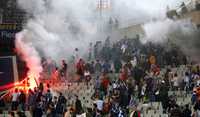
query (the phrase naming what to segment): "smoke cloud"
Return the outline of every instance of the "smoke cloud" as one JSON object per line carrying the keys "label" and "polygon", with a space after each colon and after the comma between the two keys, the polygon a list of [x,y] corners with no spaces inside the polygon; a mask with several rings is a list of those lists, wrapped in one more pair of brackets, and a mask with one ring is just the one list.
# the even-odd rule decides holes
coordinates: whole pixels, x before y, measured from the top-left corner
{"label": "smoke cloud", "polygon": [[[199,52],[200,48],[199,37],[200,39],[200,34],[199,30],[196,29],[189,19],[181,20],[174,21],[174,20],[167,19],[163,19],[163,20],[152,21],[143,25],[143,28],[146,34],[144,38],[140,39],[143,43],[150,42],[156,43],[165,44],[168,42],[169,42],[172,44],[174,44],[181,49],[183,53],[189,57],[193,61],[199,62],[200,54]],[[172,48],[172,46],[169,46],[168,49]]]}
{"label": "smoke cloud", "polygon": [[[100,32],[97,24],[103,19],[99,19],[99,13],[97,9],[97,1],[93,0],[26,0],[17,0],[18,6],[22,9],[26,11],[28,15],[26,24],[23,31],[16,35],[16,47],[19,53],[26,62],[29,69],[29,74],[34,74],[37,79],[42,69],[40,61],[41,57],[50,58],[57,61],[58,63],[61,59],[65,59],[69,60],[75,53],[75,48],[79,48],[79,52],[80,56],[88,55],[89,48],[89,43],[94,42],[105,35]],[[146,33],[146,37],[142,40],[144,43],[148,41],[157,42],[163,42],[169,38],[168,36],[171,35],[170,37],[175,38],[175,43],[179,44],[187,54],[187,48],[189,45],[193,46],[193,44],[184,45],[185,40],[178,41],[182,36],[177,37],[171,29],[175,28],[176,30],[174,32],[179,31],[181,23],[168,20],[164,20],[167,5],[170,5],[174,3],[174,0],[170,0],[163,2],[163,0],[156,0],[152,1],[146,0],[114,0],[116,1],[111,1],[111,5],[107,15],[118,19],[121,24],[130,20],[136,21],[147,21],[153,18],[162,19],[158,21],[146,23],[143,27]],[[198,49],[194,48],[194,51],[188,53],[192,53]],[[180,31],[184,34],[185,34],[185,31]]]}
{"label": "smoke cloud", "polygon": [[[54,60],[58,63],[61,59],[65,59],[69,60],[75,53],[75,48],[79,48],[79,56],[84,56],[88,54],[89,48],[89,43],[94,42],[100,39],[106,35],[99,30],[99,24],[103,26],[100,27],[106,27],[100,23],[103,19],[99,18],[100,15],[97,9],[97,0],[29,0],[17,0],[18,7],[26,11],[28,15],[27,16],[27,22],[24,27],[24,30],[16,35],[16,48],[18,53],[23,59],[26,63],[28,68],[29,68],[28,75],[31,79],[30,80],[32,88],[36,85],[34,81],[34,78],[38,79],[42,70],[41,61],[41,57],[50,58]],[[165,43],[169,38],[174,43],[178,45],[186,54],[196,60],[199,60],[199,44],[197,39],[199,39],[199,32],[193,30],[192,25],[186,21],[173,21],[166,18],[165,14],[167,5],[177,4],[172,0],[152,0],[154,1],[146,0],[111,0],[110,8],[104,12],[107,18],[112,17],[118,19],[119,23],[125,23],[130,21],[139,22],[137,21],[144,22],[143,29],[145,30],[146,36],[141,40],[144,44],[149,41],[156,43]],[[159,20],[151,21],[155,18]],[[179,2],[183,0],[178,0],[175,2]]]}
{"label": "smoke cloud", "polygon": [[[94,42],[100,38],[105,37],[98,29],[98,24],[103,19],[99,19],[99,12],[97,8],[97,4],[99,0],[74,0],[73,2],[70,0],[17,0],[18,6],[27,12],[28,16],[27,23],[24,28],[27,32],[22,34],[26,36],[26,41],[32,44],[34,48],[38,51],[40,56],[42,56],[56,60],[57,62],[63,59],[70,59],[73,54],[74,56],[74,49],[79,47],[79,52],[80,56],[87,54],[89,45],[90,42]],[[130,0],[118,0],[116,1],[110,0],[110,8],[105,10],[104,14],[108,17],[114,17],[118,19],[121,23],[126,22],[130,20],[134,21],[150,19],[154,17],[159,17],[164,16],[165,11],[167,5],[175,2],[171,0],[167,2],[163,2],[163,0],[154,0],[153,2],[148,0],[140,0],[136,1]]]}
{"label": "smoke cloud", "polygon": [[[175,9],[183,3],[181,2],[188,2],[188,0],[165,0],[167,1],[159,0],[150,1],[148,0],[117,0],[119,1],[115,4],[115,8],[121,10],[114,10],[115,17],[116,15],[122,23],[130,21],[143,23],[142,28],[144,29],[145,35],[141,40],[142,43],[152,42],[155,43],[164,44],[164,45],[169,41],[179,47],[182,51],[184,53],[188,56],[189,56],[191,60],[198,62],[200,62],[200,51],[199,53],[200,47],[200,41],[199,43],[200,35],[200,31],[196,29],[195,28],[190,19],[180,20],[173,20],[169,19],[166,17],[167,7],[171,9]],[[168,47],[169,50],[173,47]]]}
{"label": "smoke cloud", "polygon": [[94,14],[95,6],[92,2],[87,2],[80,0],[73,1],[65,0],[27,0],[18,0],[18,4],[20,8],[24,9],[30,16],[24,29],[29,30],[22,34],[26,36],[26,41],[32,44],[39,53],[41,57],[42,56],[56,60],[57,62],[63,59],[69,59],[74,53],[74,48],[79,48],[80,54],[82,54],[87,51],[89,44],[97,33],[96,27],[93,21],[95,18]]}

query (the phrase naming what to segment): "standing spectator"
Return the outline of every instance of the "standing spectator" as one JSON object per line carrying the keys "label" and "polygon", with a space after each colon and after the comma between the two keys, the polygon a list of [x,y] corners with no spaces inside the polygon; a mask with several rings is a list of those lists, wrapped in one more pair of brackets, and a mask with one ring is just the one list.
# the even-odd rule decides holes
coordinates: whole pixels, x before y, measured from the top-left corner
{"label": "standing spectator", "polygon": [[87,83],[88,85],[89,80],[90,82],[91,76],[90,71],[86,69],[84,72],[84,76],[85,80]]}
{"label": "standing spectator", "polygon": [[15,89],[14,93],[12,93],[12,110],[15,111],[17,110],[18,106],[18,100],[19,96],[18,89]]}
{"label": "standing spectator", "polygon": [[79,59],[78,63],[76,64],[77,74],[81,76],[81,78],[84,74],[85,66],[85,61],[84,63],[83,59]]}
{"label": "standing spectator", "polygon": [[45,113],[47,113],[47,117],[56,117],[56,114],[55,109],[53,104],[49,104],[47,108],[47,112]]}
{"label": "standing spectator", "polygon": [[93,104],[92,113],[92,117],[96,117],[100,114],[98,114],[97,104]]}
{"label": "standing spectator", "polygon": [[97,76],[97,78],[95,80],[95,87],[94,85],[95,89],[100,89],[101,84],[101,80],[99,76]]}
{"label": "standing spectator", "polygon": [[183,115],[182,113],[183,117],[191,117],[192,113],[190,109],[189,110],[189,105],[186,105],[184,110],[183,111]]}
{"label": "standing spectator", "polygon": [[102,70],[102,66],[99,60],[96,60],[95,68],[93,69],[95,69],[95,73],[99,76]]}
{"label": "standing spectator", "polygon": [[56,67],[52,74],[51,78],[53,79],[51,79],[52,81],[53,86],[58,80],[59,78],[60,73],[59,75],[59,71],[58,67]]}
{"label": "standing spectator", "polygon": [[34,93],[30,88],[29,90],[27,102],[28,110],[32,113],[33,108],[34,106],[35,101],[34,97],[35,99]]}
{"label": "standing spectator", "polygon": [[179,81],[177,73],[175,73],[173,79],[172,80],[173,84],[173,88],[174,90],[178,90],[179,82]]}
{"label": "standing spectator", "polygon": [[106,60],[103,65],[102,67],[103,69],[104,74],[105,73],[109,73],[111,68],[111,67],[110,63]]}
{"label": "standing spectator", "polygon": [[58,102],[58,98],[55,96],[54,96],[52,101],[52,105],[53,105],[55,109],[56,107]]}
{"label": "standing spectator", "polygon": [[119,104],[117,103],[113,103],[110,111],[110,117],[118,117],[119,111]]}
{"label": "standing spectator", "polygon": [[97,105],[97,109],[101,114],[103,110],[103,106],[104,102],[101,98],[98,98],[98,99],[94,101],[94,105],[95,103]]}
{"label": "standing spectator", "polygon": [[44,90],[44,85],[41,81],[38,88],[39,90],[39,91],[43,92]]}
{"label": "standing spectator", "polygon": [[33,116],[31,117],[42,117],[43,113],[42,106],[42,102],[41,101],[37,103],[36,106],[33,111]]}
{"label": "standing spectator", "polygon": [[197,94],[195,89],[192,94],[191,100],[192,104],[193,106],[197,100]]}
{"label": "standing spectator", "polygon": [[40,102],[41,100],[41,98],[43,94],[42,95],[43,91],[39,89],[36,91],[36,102]]}
{"label": "standing spectator", "polygon": [[58,99],[58,101],[56,105],[56,110],[57,114],[55,114],[59,117],[63,114],[65,107],[66,103],[66,99],[65,98],[62,94],[63,93],[60,93]]}
{"label": "standing spectator", "polygon": [[135,105],[130,104],[132,105],[129,106],[130,110],[130,117],[140,117],[140,113],[137,109],[137,106]]}
{"label": "standing spectator", "polygon": [[166,84],[165,82],[161,82],[161,86],[159,92],[159,97],[158,95],[159,99],[157,100],[161,101],[163,109],[165,109],[162,111],[166,112],[168,103],[168,94]]}
{"label": "standing spectator", "polygon": [[190,80],[188,72],[185,73],[184,82],[185,86],[184,88],[188,93],[190,86]]}
{"label": "standing spectator", "polygon": [[125,66],[123,66],[120,72],[120,78],[119,76],[120,80],[124,81],[127,80],[128,76],[128,68]]}
{"label": "standing spectator", "polygon": [[92,58],[92,52],[93,46],[92,41],[89,45],[89,53],[88,60],[90,61]]}
{"label": "standing spectator", "polygon": [[25,106],[26,100],[26,96],[23,90],[20,91],[19,99],[19,103],[20,109],[21,111],[25,111]]}
{"label": "standing spectator", "polygon": [[120,60],[118,59],[117,58],[114,62],[115,73],[119,73],[121,68],[122,68],[122,64]]}
{"label": "standing spectator", "polygon": [[101,92],[102,90],[106,96],[107,93],[108,86],[110,82],[110,81],[106,73],[103,73],[101,80],[101,90],[102,88]]}
{"label": "standing spectator", "polygon": [[94,61],[91,61],[89,68],[90,73],[93,74],[95,73],[95,67],[94,69],[95,65]]}
{"label": "standing spectator", "polygon": [[61,71],[60,69],[61,75],[61,76],[64,80],[66,78],[67,74],[67,66],[68,68],[66,61],[64,60],[62,60],[61,67]]}
{"label": "standing spectator", "polygon": [[128,94],[128,88],[125,82],[121,82],[120,85],[119,89],[120,91],[120,107],[125,108],[127,107],[129,103]]}
{"label": "standing spectator", "polygon": [[179,106],[177,105],[176,105],[172,108],[170,117],[182,117],[182,114]]}
{"label": "standing spectator", "polygon": [[132,66],[132,67],[136,67],[137,65],[137,56],[136,58],[134,55],[133,60],[130,61]]}
{"label": "standing spectator", "polygon": [[75,109],[76,113],[75,111],[76,115],[77,115],[81,114],[83,110],[82,107],[81,101],[79,100],[78,96],[76,96]]}
{"label": "standing spectator", "polygon": [[45,96],[47,104],[48,106],[52,101],[52,94],[48,88],[46,95]]}

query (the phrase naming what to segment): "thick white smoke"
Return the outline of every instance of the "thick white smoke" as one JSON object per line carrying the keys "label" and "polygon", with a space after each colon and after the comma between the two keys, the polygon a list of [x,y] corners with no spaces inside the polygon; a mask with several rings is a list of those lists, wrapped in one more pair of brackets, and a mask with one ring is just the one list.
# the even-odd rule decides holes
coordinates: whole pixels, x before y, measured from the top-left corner
{"label": "thick white smoke", "polygon": [[[99,35],[102,35],[98,30],[96,23],[99,23],[99,16],[99,12],[97,9],[97,4],[99,0],[73,0],[75,1],[67,0],[17,0],[18,6],[27,12],[28,16],[27,24],[25,25],[24,29],[28,30],[29,33],[24,33],[27,42],[32,43],[33,47],[40,53],[40,56],[49,57],[57,61],[57,62],[63,59],[69,59],[74,53],[74,48],[79,48],[79,52],[80,56],[87,54],[88,48],[90,42],[94,42],[99,39]],[[167,5],[172,3],[172,0],[169,0],[169,2],[163,2],[163,0],[154,0],[153,2],[148,0],[139,0],[135,1],[131,0],[108,0],[111,4],[109,5],[110,9],[104,9],[106,10],[105,14],[109,16],[116,17],[121,23],[126,22],[130,20],[139,20],[150,19],[156,17],[163,17],[166,9]]]}
{"label": "thick white smoke", "polygon": [[153,18],[159,19],[164,18],[167,10],[167,7],[171,8],[175,8],[183,2],[181,1],[187,1],[185,0],[111,0],[113,4],[112,10],[114,11],[112,12],[115,17],[119,17],[117,18],[123,23],[128,22],[126,21],[139,22],[144,22],[148,20],[155,19]]}
{"label": "thick white smoke", "polygon": [[[148,22],[149,23],[146,23],[142,26],[145,32],[145,38],[141,39],[142,42],[145,43],[149,41],[157,43],[162,43],[168,41],[169,38],[175,38],[171,36],[173,35],[176,31],[177,35],[188,35],[195,31],[194,27],[189,19],[182,20],[178,20],[176,21],[166,18],[164,19],[160,19]],[[177,33],[177,31],[181,31],[179,32]]]}
{"label": "thick white smoke", "polygon": [[32,44],[40,54],[40,56],[49,57],[57,61],[57,62],[63,59],[69,59],[74,53],[74,48],[79,48],[80,54],[85,54],[90,43],[97,33],[97,31],[94,20],[95,18],[94,13],[95,7],[94,2],[87,2],[80,0],[73,1],[67,0],[29,0],[18,0],[18,4],[20,8],[24,9],[30,16],[25,27],[24,28],[30,33],[23,33],[26,37],[26,41]]}
{"label": "thick white smoke", "polygon": [[[18,7],[26,11],[27,13],[27,22],[22,32],[18,34],[16,42],[16,47],[18,48],[18,52],[22,55],[23,59],[27,62],[27,65],[31,72],[37,76],[41,71],[40,59],[42,56],[58,61],[62,59],[70,59],[74,54],[75,48],[79,48],[80,57],[88,53],[89,42],[94,42],[98,39],[100,34],[102,38],[103,37],[101,32],[99,32],[97,23],[103,19],[99,19],[99,13],[97,9],[97,0],[33,0],[17,0]],[[153,2],[148,0],[136,0],[138,1],[130,0],[111,0],[111,5],[107,15],[117,18],[121,23],[126,22],[129,20],[139,20],[150,19],[154,18],[163,17],[166,9],[166,5],[173,3],[172,0],[168,0],[172,2],[163,2],[163,0],[154,0]],[[153,36],[154,34],[149,33]],[[147,28],[148,31],[148,25]]]}
{"label": "thick white smoke", "polygon": [[[152,0],[154,1],[148,0],[118,0],[115,4],[114,12],[115,16],[118,16],[122,23],[125,23],[130,21],[144,23],[141,28],[143,28],[145,33],[145,37],[140,40],[145,44],[146,42],[150,42],[164,44],[169,41],[177,46],[187,55],[193,60],[199,62],[200,54],[199,49],[200,51],[200,42],[199,44],[200,32],[196,30],[190,19],[181,20],[177,20],[175,21],[167,18],[166,16],[167,8],[174,9],[179,8],[182,3],[183,2],[187,3],[192,1],[188,0]],[[119,10],[115,9],[120,9],[120,12]]]}
{"label": "thick white smoke", "polygon": [[[200,37],[199,32],[192,23],[190,19],[180,20],[176,20],[176,21],[168,19],[164,19],[162,20],[152,21],[143,25],[143,28],[145,32],[145,37],[140,40],[144,43],[149,42],[166,44],[169,42],[172,44],[174,44],[181,49],[183,53],[187,55],[193,61],[199,62],[199,57],[200,59],[199,52],[199,45],[200,45],[199,41],[198,41]],[[171,49],[171,46],[169,45],[168,49]]]}
{"label": "thick white smoke", "polygon": [[18,53],[26,63],[28,68],[29,68],[28,74],[27,74],[29,78],[30,86],[30,88],[34,88],[37,84],[36,85],[37,79],[38,77],[39,79],[40,74],[42,71],[42,69],[40,57],[38,53],[35,49],[33,45],[31,44],[33,43],[26,42],[26,39],[25,34],[28,33],[25,29],[24,31],[17,34],[16,35],[16,41],[15,39],[16,45],[16,49]]}
{"label": "thick white smoke", "polygon": [[71,0],[17,0],[18,6],[20,8],[27,12],[27,22],[24,27],[24,30],[16,35],[16,48],[18,53],[26,63],[29,69],[28,74],[29,79],[30,77],[31,89],[36,85],[34,80],[39,78],[42,71],[41,61],[41,57],[51,58],[52,59],[59,63],[60,60],[65,59],[71,59],[75,52],[75,48],[79,48],[79,56],[83,56],[84,54],[88,54],[88,47],[90,42],[94,42],[96,38],[94,38],[97,33],[97,28],[95,24],[94,19],[96,18],[95,14],[95,10],[96,6],[94,4],[97,2],[89,2],[81,0],[77,0],[72,2]]}

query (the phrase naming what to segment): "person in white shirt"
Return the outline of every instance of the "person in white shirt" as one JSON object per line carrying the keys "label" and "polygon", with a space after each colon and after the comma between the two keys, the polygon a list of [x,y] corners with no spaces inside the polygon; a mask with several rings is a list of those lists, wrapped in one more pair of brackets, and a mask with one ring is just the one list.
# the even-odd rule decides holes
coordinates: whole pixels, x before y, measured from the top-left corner
{"label": "person in white shirt", "polygon": [[137,58],[135,56],[132,61],[131,59],[131,63],[134,68],[137,64]]}
{"label": "person in white shirt", "polygon": [[173,88],[174,90],[178,90],[179,83],[179,79],[177,73],[175,73],[173,79],[172,80],[173,84]]}
{"label": "person in white shirt", "polygon": [[186,72],[184,78],[184,82],[185,86],[184,88],[187,92],[189,90],[190,84],[190,80],[188,72]]}
{"label": "person in white shirt", "polygon": [[121,49],[123,54],[124,53],[126,52],[127,45],[126,44],[122,44]]}
{"label": "person in white shirt", "polygon": [[91,77],[90,71],[88,70],[86,70],[84,71],[84,75],[87,85],[89,81],[90,81]]}
{"label": "person in white shirt", "polygon": [[19,94],[18,89],[14,89],[16,90],[12,93],[12,106],[11,107],[13,111],[16,111],[18,106],[18,100]]}
{"label": "person in white shirt", "polygon": [[97,105],[97,109],[102,112],[103,108],[103,104],[104,104],[103,100],[99,99],[93,102]]}

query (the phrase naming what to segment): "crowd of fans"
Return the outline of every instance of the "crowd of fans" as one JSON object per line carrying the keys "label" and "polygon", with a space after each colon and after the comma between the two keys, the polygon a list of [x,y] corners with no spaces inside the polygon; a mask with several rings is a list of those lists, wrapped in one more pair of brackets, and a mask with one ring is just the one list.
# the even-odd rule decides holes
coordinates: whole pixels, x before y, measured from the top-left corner
{"label": "crowd of fans", "polygon": [[[97,42],[93,48],[94,52],[89,54],[88,59],[78,58],[75,65],[75,70],[78,77],[73,81],[80,82],[82,81],[87,82],[94,78],[95,92],[91,98],[94,102],[93,107],[84,109],[78,95],[76,95],[76,102],[72,105],[68,105],[68,101],[60,91],[58,96],[54,96],[50,85],[52,85],[57,82],[62,82],[67,80],[69,76],[69,65],[64,59],[59,67],[56,63],[44,59],[42,62],[43,63],[44,73],[50,82],[48,82],[46,88],[41,81],[39,86],[33,90],[29,89],[28,93],[21,90],[15,89],[11,96],[11,110],[15,111],[19,110],[21,113],[17,113],[21,116],[26,116],[22,113],[28,109],[34,117],[42,117],[44,114],[48,117],[72,117],[86,113],[88,117],[140,117],[142,113],[137,107],[140,102],[144,103],[149,102],[162,102],[163,113],[167,113],[172,117],[190,117],[193,115],[196,117],[200,117],[200,102],[198,96],[200,96],[198,85],[200,85],[200,70],[199,66],[189,62],[184,54],[176,47],[170,49],[163,45],[155,44],[151,43],[143,44],[140,41],[138,36],[136,39],[131,39],[125,38],[112,44],[108,38],[104,42]],[[191,104],[186,105],[183,107],[177,104],[176,103],[176,97],[168,95],[168,91],[177,91],[182,90],[187,92],[187,94],[192,94],[191,100]],[[184,75],[180,75],[174,68],[179,68],[184,65],[185,68]],[[194,106],[194,110],[192,113],[192,104]],[[10,112],[13,117],[14,113]],[[193,91],[196,86],[197,88]]]}

